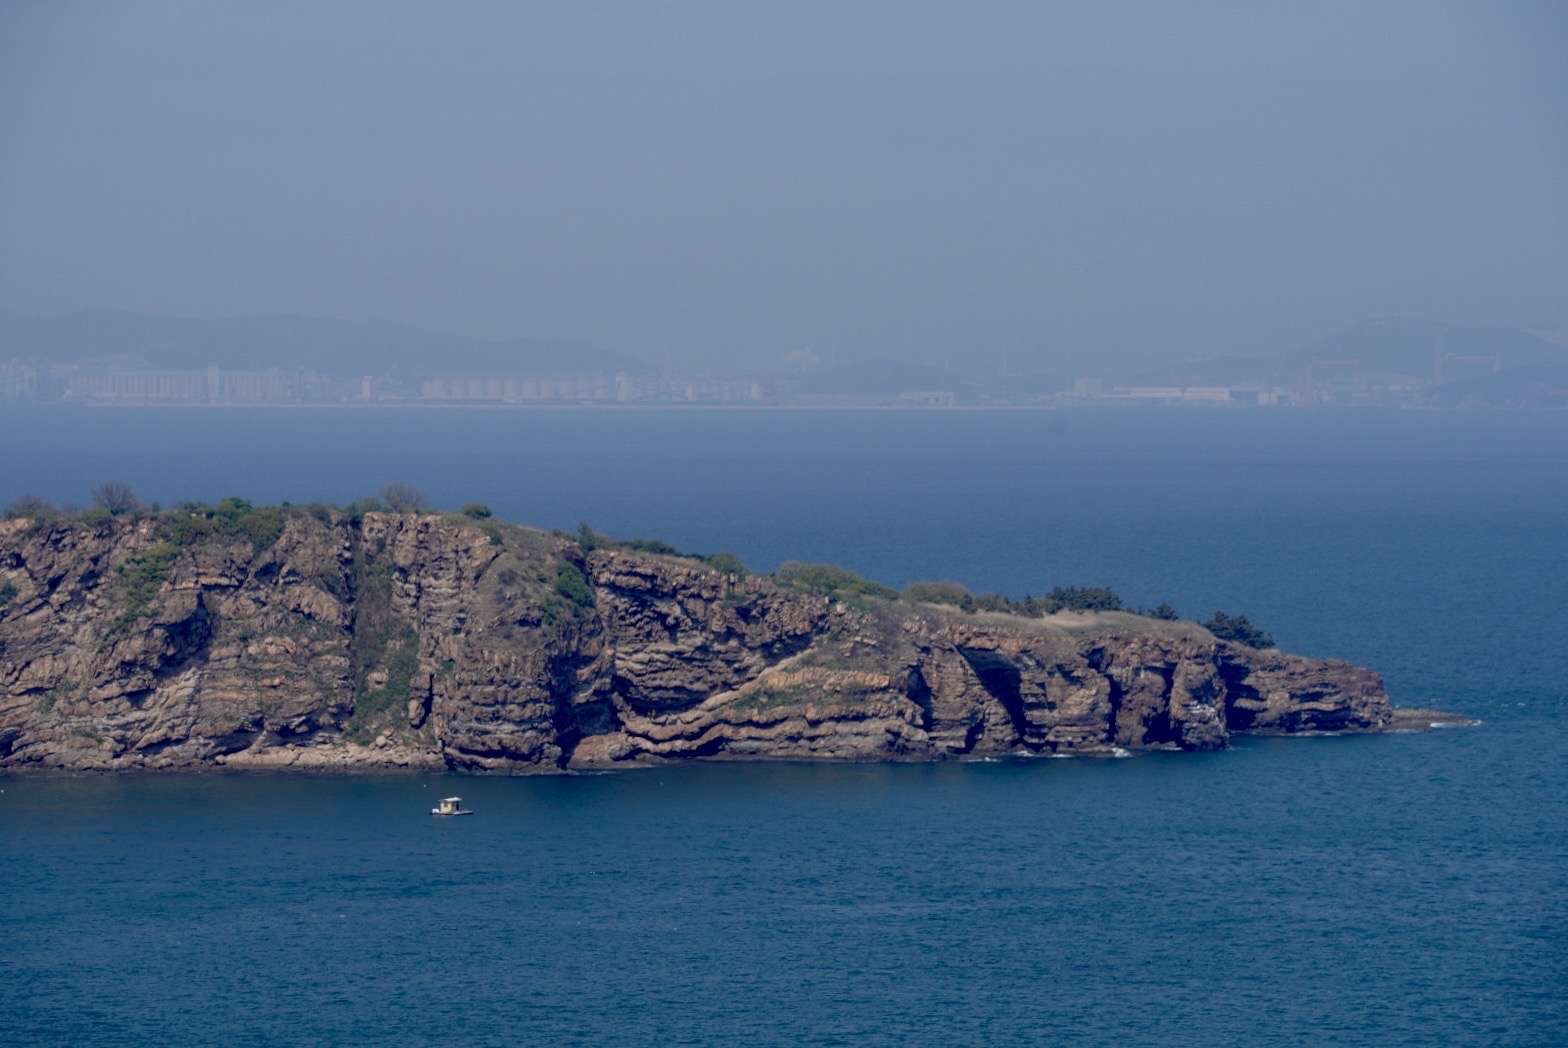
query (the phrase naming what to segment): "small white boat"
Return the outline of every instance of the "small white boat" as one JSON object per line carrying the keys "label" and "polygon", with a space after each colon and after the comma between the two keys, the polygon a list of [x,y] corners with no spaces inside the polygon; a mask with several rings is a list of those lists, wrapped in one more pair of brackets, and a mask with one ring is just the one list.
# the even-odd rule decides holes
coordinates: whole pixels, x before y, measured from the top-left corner
{"label": "small white boat", "polygon": [[460,797],[450,797],[439,800],[438,807],[431,809],[431,814],[437,816],[450,816],[469,815],[474,813],[472,809],[462,809]]}

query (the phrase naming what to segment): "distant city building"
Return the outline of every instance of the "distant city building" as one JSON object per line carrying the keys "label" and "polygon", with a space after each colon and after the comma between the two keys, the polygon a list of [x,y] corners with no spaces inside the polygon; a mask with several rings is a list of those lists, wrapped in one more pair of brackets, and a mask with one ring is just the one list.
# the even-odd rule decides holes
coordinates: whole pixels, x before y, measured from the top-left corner
{"label": "distant city building", "polygon": [[203,371],[108,370],[81,370],[65,374],[64,395],[67,399],[78,401],[184,402],[201,402],[210,400],[208,374]]}
{"label": "distant city building", "polygon": [[164,403],[287,403],[310,399],[324,399],[331,393],[327,381],[313,374],[272,369],[264,371],[222,371],[214,365],[202,370],[107,369],[82,367],[56,369],[54,375],[64,399],[79,402]]}
{"label": "distant city building", "polygon": [[945,408],[954,406],[956,394],[952,391],[909,391],[898,394],[896,402],[899,406],[912,407],[941,407]]}
{"label": "distant city building", "polygon": [[419,399],[426,401],[452,401],[502,404],[538,401],[607,401],[614,397],[614,380],[608,376],[589,375],[552,378],[522,377],[448,377],[426,379],[420,384]]}
{"label": "distant city building", "polygon": [[1108,394],[1102,394],[1099,399],[1196,403],[1228,403],[1232,400],[1230,387],[1197,387],[1152,386],[1148,387],[1118,387]]}
{"label": "distant city building", "polygon": [[15,362],[0,365],[0,399],[9,400],[32,399],[38,395],[37,376],[37,369]]}
{"label": "distant city building", "polygon": [[418,399],[428,402],[519,404],[552,402],[646,404],[669,403],[757,403],[763,401],[763,384],[755,379],[669,378],[621,373],[615,376],[591,375],[547,377],[443,377],[427,379],[420,384]]}

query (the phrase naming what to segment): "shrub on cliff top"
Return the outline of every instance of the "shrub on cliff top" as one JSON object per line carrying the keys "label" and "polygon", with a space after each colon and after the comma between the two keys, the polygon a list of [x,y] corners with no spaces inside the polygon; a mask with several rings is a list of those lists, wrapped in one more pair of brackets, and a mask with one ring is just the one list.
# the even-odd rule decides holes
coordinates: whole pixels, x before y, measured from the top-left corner
{"label": "shrub on cliff top", "polygon": [[1217,610],[1213,618],[1200,624],[1221,640],[1232,641],[1254,648],[1274,648],[1274,640],[1268,632],[1253,626],[1245,615],[1232,616]]}
{"label": "shrub on cliff top", "polygon": [[5,512],[6,519],[28,518],[36,520],[44,520],[51,519],[59,514],[58,508],[43,498],[30,494],[25,494],[11,501]]}
{"label": "shrub on cliff top", "polygon": [[614,541],[615,545],[623,549],[639,552],[670,556],[686,556],[681,551],[669,543],[662,540],[638,538],[627,539]]}
{"label": "shrub on cliff top", "polygon": [[380,496],[390,511],[400,513],[419,513],[429,509],[429,504],[423,491],[412,485],[402,482],[392,482],[381,489]]}
{"label": "shrub on cliff top", "polygon": [[975,599],[962,584],[950,581],[915,581],[906,586],[901,595],[902,599],[911,602],[956,606],[968,612],[975,608]]}
{"label": "shrub on cliff top", "polygon": [[250,541],[254,552],[259,553],[271,547],[281,537],[284,526],[283,510],[278,507],[255,508],[249,500],[236,496],[223,499],[213,508],[197,502],[183,502],[179,510],[159,516],[159,529],[162,539],[178,547],[188,546],[213,537],[244,537]]}
{"label": "shrub on cliff top", "polygon": [[581,522],[576,532],[571,536],[587,554],[598,548],[614,548],[618,545],[615,540],[609,536],[596,531],[586,522]]}
{"label": "shrub on cliff top", "polygon": [[352,501],[342,510],[350,522],[357,525],[367,513],[382,511],[383,507],[379,499],[372,497],[368,497]]}
{"label": "shrub on cliff top", "polygon": [[1000,594],[989,592],[974,597],[973,608],[978,611],[997,612],[1019,615],[1026,614],[1025,607]]}
{"label": "shrub on cliff top", "polygon": [[749,574],[747,567],[737,555],[722,550],[705,558],[705,563],[713,569],[729,575],[743,576]]}
{"label": "shrub on cliff top", "polygon": [[898,596],[897,592],[889,587],[865,579],[846,568],[832,564],[785,561],[773,575],[775,580],[790,587],[831,596],[841,594],[861,594],[893,599]]}
{"label": "shrub on cliff top", "polygon": [[1123,603],[1120,597],[1109,588],[1099,587],[1057,586],[1052,589],[1042,601],[1051,612],[1062,610],[1089,611],[1114,611],[1122,609]]}
{"label": "shrub on cliff top", "polygon": [[254,552],[259,553],[271,547],[282,535],[284,526],[282,510],[272,507],[257,510],[236,522],[240,532],[250,539]]}
{"label": "shrub on cliff top", "polygon": [[106,510],[112,515],[117,516],[134,512],[142,508],[142,504],[130,485],[122,481],[111,480],[103,482],[92,489],[91,497],[95,505]]}
{"label": "shrub on cliff top", "polygon": [[594,529],[584,521],[574,533],[559,531],[553,532],[559,537],[575,541],[586,554],[598,549],[621,550],[682,558],[699,561],[715,569],[729,574],[744,575],[750,572],[735,554],[723,551],[706,557],[700,554],[685,552],[665,541],[657,539],[639,538],[618,539]]}

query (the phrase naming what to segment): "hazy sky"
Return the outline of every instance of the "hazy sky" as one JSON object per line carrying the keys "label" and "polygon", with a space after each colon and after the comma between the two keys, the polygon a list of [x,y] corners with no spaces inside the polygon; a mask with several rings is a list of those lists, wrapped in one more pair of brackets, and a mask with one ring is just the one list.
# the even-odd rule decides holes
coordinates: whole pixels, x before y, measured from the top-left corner
{"label": "hazy sky", "polygon": [[1542,3],[1043,3],[593,2],[77,3],[0,0],[0,306],[38,315],[101,306],[203,317],[274,311],[406,322],[480,336],[574,338],[685,366],[768,363],[801,346],[839,362],[889,354],[924,362],[1090,371],[1098,360],[1152,362],[1287,348],[1372,316],[1416,316],[1467,323],[1568,324],[1568,4]]}

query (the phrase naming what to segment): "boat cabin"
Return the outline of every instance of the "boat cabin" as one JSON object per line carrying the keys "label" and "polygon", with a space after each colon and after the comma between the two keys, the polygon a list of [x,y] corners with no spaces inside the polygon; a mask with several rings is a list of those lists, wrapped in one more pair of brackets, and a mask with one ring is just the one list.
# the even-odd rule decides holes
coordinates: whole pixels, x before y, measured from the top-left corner
{"label": "boat cabin", "polygon": [[450,797],[439,800],[438,807],[432,809],[432,815],[447,816],[452,816],[472,814],[472,809],[462,809],[460,797]]}

